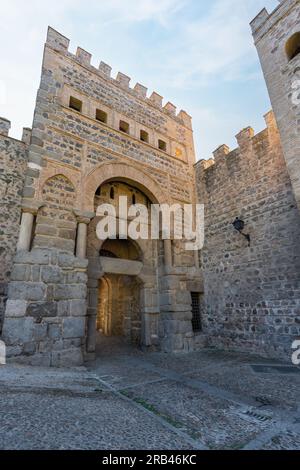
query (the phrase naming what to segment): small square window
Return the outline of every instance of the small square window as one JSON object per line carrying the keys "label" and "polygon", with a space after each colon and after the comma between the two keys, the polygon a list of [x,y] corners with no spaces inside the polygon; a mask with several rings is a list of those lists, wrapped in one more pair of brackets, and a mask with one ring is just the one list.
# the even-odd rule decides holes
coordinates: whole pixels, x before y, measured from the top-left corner
{"label": "small square window", "polygon": [[121,120],[119,126],[119,130],[125,133],[129,134],[129,123],[126,122]]}
{"label": "small square window", "polygon": [[144,142],[149,143],[149,135],[146,131],[142,130],[140,132],[140,140]]}
{"label": "small square window", "polygon": [[82,112],[82,101],[76,98],[71,96],[70,98],[69,105],[70,108],[79,112]]}
{"label": "small square window", "polygon": [[96,112],[96,120],[100,121],[101,122],[106,124],[107,122],[107,113],[99,109],[97,109]]}
{"label": "small square window", "polygon": [[158,141],[158,148],[163,151],[166,152],[167,148],[167,146],[166,142],[160,139]]}

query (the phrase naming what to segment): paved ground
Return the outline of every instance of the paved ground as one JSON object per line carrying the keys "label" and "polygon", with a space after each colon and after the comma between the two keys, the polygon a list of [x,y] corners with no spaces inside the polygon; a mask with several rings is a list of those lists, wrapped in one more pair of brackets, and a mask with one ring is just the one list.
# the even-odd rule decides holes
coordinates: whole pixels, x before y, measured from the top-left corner
{"label": "paved ground", "polygon": [[250,356],[208,350],[187,355],[169,355],[158,353],[145,353],[128,348],[116,340],[101,340],[98,350],[98,360],[88,367],[76,368],[70,370],[33,368],[11,365],[0,368],[0,449],[166,449],[300,449],[300,368],[280,364]]}

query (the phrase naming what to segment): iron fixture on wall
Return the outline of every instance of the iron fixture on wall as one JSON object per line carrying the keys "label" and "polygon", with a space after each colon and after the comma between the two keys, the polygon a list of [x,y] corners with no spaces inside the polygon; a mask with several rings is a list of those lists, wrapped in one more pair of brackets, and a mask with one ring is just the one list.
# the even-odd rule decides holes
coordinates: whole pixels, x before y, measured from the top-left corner
{"label": "iron fixture on wall", "polygon": [[242,235],[246,238],[248,242],[248,246],[250,246],[251,241],[250,236],[251,235],[243,233],[243,231],[245,227],[245,222],[238,217],[237,216],[235,220],[233,223],[234,228]]}

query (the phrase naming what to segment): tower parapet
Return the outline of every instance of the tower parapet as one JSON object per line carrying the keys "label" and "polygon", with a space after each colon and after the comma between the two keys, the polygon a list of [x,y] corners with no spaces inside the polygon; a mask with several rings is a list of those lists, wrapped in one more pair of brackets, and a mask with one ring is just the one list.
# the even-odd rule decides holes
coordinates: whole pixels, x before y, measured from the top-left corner
{"label": "tower parapet", "polygon": [[251,23],[252,32],[260,60],[275,116],[280,133],[284,155],[291,180],[293,189],[299,209],[300,209],[300,107],[299,97],[300,93],[300,26],[299,22],[300,12],[300,0],[281,0],[273,12],[269,13],[264,8]]}
{"label": "tower parapet", "polygon": [[115,85],[145,101],[147,104],[151,104],[158,108],[165,113],[177,120],[183,125],[191,128],[191,124],[190,119],[187,119],[187,114],[182,109],[178,114],[175,106],[168,101],[164,107],[163,104],[163,97],[155,91],[151,95],[150,97],[147,97],[147,87],[138,83],[132,88],[130,86],[131,78],[127,75],[121,72],[118,72],[116,78],[111,77],[112,68],[107,64],[101,61],[98,69],[91,65],[92,55],[80,47],[78,47],[75,55],[70,52],[69,51],[70,40],[55,30],[51,27],[49,27],[47,37],[46,44],[58,53],[63,54],[85,66],[92,72],[112,81]]}
{"label": "tower parapet", "polygon": [[255,41],[258,40],[280,21],[285,15],[289,14],[289,11],[294,8],[299,1],[297,0],[278,0],[279,4],[270,14],[264,7],[259,14],[252,20],[250,24]]}
{"label": "tower parapet", "polygon": [[[276,122],[273,111],[269,111],[264,117],[267,127],[256,135],[252,127],[247,127],[241,130],[236,136],[238,147],[231,151],[227,144],[223,144],[213,151],[213,158],[198,161],[195,166],[197,172],[205,172],[211,169],[216,169],[224,165],[230,165],[230,163],[234,158],[236,163],[240,160],[245,162],[242,164],[251,164],[250,161],[256,158],[256,154],[255,145],[259,142],[261,146],[270,147],[278,147],[279,143],[279,136]],[[244,157],[247,153],[247,158]]]}
{"label": "tower parapet", "polygon": [[0,134],[6,136],[10,135],[9,134],[9,131],[11,127],[11,122],[5,118],[1,117],[0,118]]}

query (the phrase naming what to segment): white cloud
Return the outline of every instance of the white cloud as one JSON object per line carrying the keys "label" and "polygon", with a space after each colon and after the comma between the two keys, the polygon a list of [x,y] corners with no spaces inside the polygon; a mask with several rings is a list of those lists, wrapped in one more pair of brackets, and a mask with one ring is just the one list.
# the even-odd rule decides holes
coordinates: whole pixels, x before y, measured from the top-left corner
{"label": "white cloud", "polygon": [[[176,104],[176,96],[180,94],[184,108],[184,92],[191,89],[195,97],[195,108],[187,109],[194,117],[195,134],[203,136],[202,148],[206,150],[217,147],[219,143],[229,141],[240,127],[243,116],[219,116],[215,109],[208,107],[201,109],[201,92],[210,93],[210,83],[223,85],[225,81],[251,80],[257,78],[257,58],[248,22],[266,5],[270,10],[277,5],[277,0],[210,0],[113,0],[13,0],[1,3],[0,58],[0,114],[12,120],[12,135],[20,137],[22,126],[31,126],[36,92],[39,82],[43,47],[47,26],[51,25],[69,37],[78,45],[96,50],[95,59],[100,60],[104,51],[108,56],[102,58],[110,63],[110,51],[115,50],[114,64],[123,68],[124,73],[131,73],[140,82],[144,76],[146,86],[159,90],[164,89],[166,98],[170,96]],[[152,41],[147,41],[148,32],[153,33]],[[143,36],[144,23],[148,28]],[[111,47],[104,48],[108,42]],[[156,38],[157,33],[162,35]]]}
{"label": "white cloud", "polygon": [[273,0],[249,0],[245,3],[238,0],[217,0],[212,2],[210,10],[206,15],[187,22],[178,22],[177,27],[176,41],[172,44],[168,44],[164,52],[165,58],[161,71],[166,73],[167,78],[172,77],[171,84],[175,87],[189,87],[209,84],[213,78],[221,84],[224,80],[247,79],[251,78],[250,68],[257,61],[257,57],[250,30],[249,23],[256,13],[266,4],[273,7],[278,3]]}
{"label": "white cloud", "polygon": [[105,16],[110,16],[113,12],[113,19],[110,19],[111,23],[117,22],[155,20],[166,26],[167,24],[167,19],[172,15],[180,10],[185,4],[187,0],[132,0],[129,2],[122,0],[102,0],[101,3],[97,2],[95,3],[95,7],[105,13]]}

